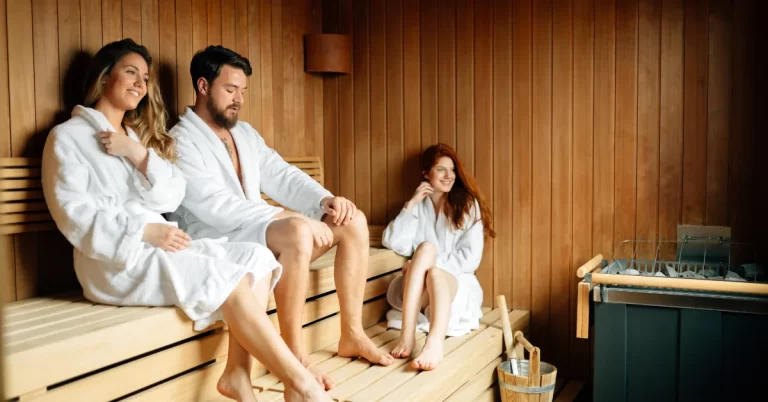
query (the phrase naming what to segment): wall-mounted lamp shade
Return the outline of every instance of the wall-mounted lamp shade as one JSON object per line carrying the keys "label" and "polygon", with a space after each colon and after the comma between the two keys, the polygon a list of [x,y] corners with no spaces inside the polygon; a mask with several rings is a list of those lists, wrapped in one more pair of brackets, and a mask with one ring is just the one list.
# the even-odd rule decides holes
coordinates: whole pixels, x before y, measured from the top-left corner
{"label": "wall-mounted lamp shade", "polygon": [[348,35],[334,34],[315,34],[304,36],[305,50],[305,71],[309,73],[311,72],[328,73],[342,73],[347,74],[351,72],[351,37]]}

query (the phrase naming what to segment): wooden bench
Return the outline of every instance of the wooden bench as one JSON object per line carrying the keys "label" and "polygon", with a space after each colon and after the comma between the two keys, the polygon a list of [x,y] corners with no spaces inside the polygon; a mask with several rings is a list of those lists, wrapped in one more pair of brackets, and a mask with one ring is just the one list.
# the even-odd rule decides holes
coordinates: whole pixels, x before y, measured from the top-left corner
{"label": "wooden bench", "polygon": [[[79,293],[67,296],[39,297],[8,303],[3,310],[3,342],[6,379],[4,398],[39,401],[101,401],[127,397],[144,398],[163,389],[166,393],[177,384],[184,384],[177,391],[185,394],[196,388],[201,392],[212,391],[193,380],[207,376],[212,366],[219,367],[227,352],[227,331],[219,324],[202,332],[194,331],[190,320],[177,308],[118,307],[99,305],[84,300]],[[0,163],[0,234],[13,234],[56,229],[46,209],[40,186],[40,159],[16,158],[1,158]],[[333,279],[334,248],[312,264],[307,302],[304,308],[304,337],[307,350],[314,352],[337,342],[339,337],[339,306]],[[398,275],[405,259],[388,250],[371,247],[363,313],[365,327],[373,327],[382,320],[388,307],[383,297],[390,282]],[[323,175],[319,158],[286,158],[322,183]],[[371,227],[372,246],[380,245],[382,227]],[[266,369],[255,361],[253,371],[254,379],[267,373]],[[277,327],[274,299],[270,298],[270,316]]]}

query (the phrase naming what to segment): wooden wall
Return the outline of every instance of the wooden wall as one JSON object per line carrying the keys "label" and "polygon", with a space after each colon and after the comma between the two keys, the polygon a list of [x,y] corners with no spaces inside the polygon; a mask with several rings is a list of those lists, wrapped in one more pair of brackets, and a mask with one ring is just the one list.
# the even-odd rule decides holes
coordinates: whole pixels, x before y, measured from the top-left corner
{"label": "wooden wall", "polygon": [[[65,120],[76,101],[84,63],[103,43],[129,36],[145,44],[159,62],[164,95],[172,116],[194,100],[187,66],[195,50],[220,42],[248,56],[255,68],[243,114],[283,155],[319,154],[323,156],[330,190],[353,199],[375,224],[384,224],[394,217],[419,180],[415,161],[422,149],[440,140],[455,147],[474,174],[493,207],[498,238],[488,244],[479,276],[489,305],[494,294],[505,294],[512,307],[531,309],[535,341],[543,346],[544,360],[557,364],[564,376],[587,375],[589,366],[589,341],[575,341],[575,268],[599,251],[609,259],[618,240],[672,238],[678,223],[732,225],[737,238],[766,240],[768,182],[760,160],[768,140],[757,132],[757,94],[767,89],[764,63],[755,47],[766,5],[757,0],[137,0],[0,0],[0,156],[37,156],[52,124]],[[0,237],[0,264],[6,301],[76,287],[67,243],[54,232]],[[323,77],[303,73],[302,35],[321,31],[353,34],[353,74]]]}
{"label": "wooden wall", "polygon": [[420,179],[414,160],[422,149],[439,141],[455,147],[493,205],[497,239],[487,244],[483,264],[477,273],[485,291],[485,303],[490,306],[494,295],[504,294],[513,308],[531,309],[534,340],[543,346],[544,360],[555,363],[565,375],[589,375],[589,342],[575,340],[575,269],[599,252],[610,259],[617,242],[627,239],[675,239],[677,224],[732,225],[735,237],[752,240],[759,205],[765,222],[765,201],[757,201],[759,176],[761,151],[756,124],[756,1],[690,0],[392,0],[386,1],[326,0],[323,10],[324,31],[353,34],[353,74],[324,80],[324,127],[326,178],[333,191],[354,199],[375,224],[383,224],[394,218]]}
{"label": "wooden wall", "polygon": [[[269,144],[285,155],[322,155],[324,151],[322,118],[323,82],[321,77],[305,74],[303,70],[303,34],[320,32],[322,20],[322,1],[313,0],[0,0],[0,156],[39,156],[47,134],[53,125],[66,119],[80,95],[83,71],[89,59],[103,44],[129,36],[146,46],[158,64],[163,94],[172,118],[193,102],[194,93],[189,72],[189,63],[194,52],[210,44],[220,44],[232,48],[250,59],[255,71],[249,82],[248,98],[240,115],[259,130]],[[14,300],[78,287],[71,265],[71,248],[59,233],[49,232],[0,237],[0,268],[6,300]]]}

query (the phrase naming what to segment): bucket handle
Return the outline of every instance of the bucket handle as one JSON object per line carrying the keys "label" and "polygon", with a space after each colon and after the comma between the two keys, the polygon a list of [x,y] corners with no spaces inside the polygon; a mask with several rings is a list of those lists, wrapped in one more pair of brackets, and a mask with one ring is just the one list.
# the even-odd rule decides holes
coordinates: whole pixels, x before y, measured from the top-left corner
{"label": "bucket handle", "polygon": [[529,352],[529,360],[530,364],[529,369],[529,382],[532,384],[537,384],[540,380],[540,349],[534,346],[526,339],[521,331],[515,331],[514,338],[517,343],[515,349],[516,354],[518,359],[524,359],[524,353],[523,348]]}

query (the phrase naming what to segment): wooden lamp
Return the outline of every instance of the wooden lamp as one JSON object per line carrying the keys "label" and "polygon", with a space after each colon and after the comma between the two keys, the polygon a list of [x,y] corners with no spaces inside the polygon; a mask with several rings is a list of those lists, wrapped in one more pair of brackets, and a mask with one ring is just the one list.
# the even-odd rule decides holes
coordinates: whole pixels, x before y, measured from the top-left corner
{"label": "wooden lamp", "polygon": [[334,73],[349,74],[351,71],[351,37],[348,35],[336,34],[313,34],[304,36],[305,54],[305,72],[310,73]]}

